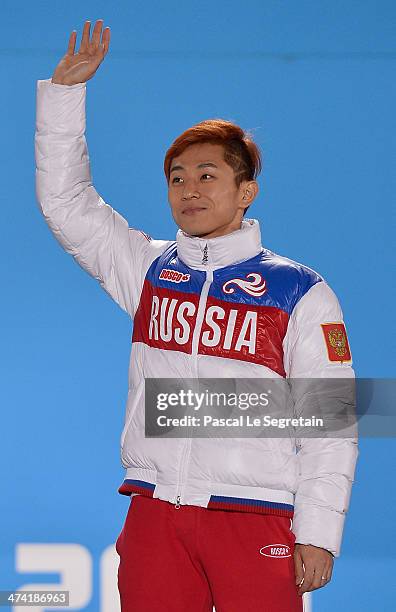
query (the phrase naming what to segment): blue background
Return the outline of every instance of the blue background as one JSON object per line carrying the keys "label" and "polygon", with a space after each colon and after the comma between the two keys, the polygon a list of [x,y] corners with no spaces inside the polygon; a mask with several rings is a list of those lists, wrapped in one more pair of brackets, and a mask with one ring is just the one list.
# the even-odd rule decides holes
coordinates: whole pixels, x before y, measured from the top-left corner
{"label": "blue background", "polygon": [[[263,153],[264,169],[259,179],[260,193],[248,214],[260,220],[264,246],[318,270],[337,293],[344,311],[357,375],[364,377],[394,377],[394,262],[396,50],[396,2],[383,0],[313,1],[222,0],[194,2],[156,1],[16,2],[1,0],[2,163],[1,218],[2,301],[1,468],[0,589],[16,588],[28,580],[56,582],[56,576],[22,575],[15,571],[15,544],[22,542],[78,542],[90,549],[94,563],[93,596],[85,611],[99,611],[98,555],[116,539],[124,520],[129,500],[116,492],[124,476],[119,457],[119,441],[124,419],[131,330],[131,320],[56,243],[36,205],[34,147],[36,79],[49,79],[66,49],[70,32],[76,28],[78,49],[84,20],[103,18],[112,31],[109,55],[87,86],[87,135],[94,185],[103,198],[135,225],[157,238],[172,238],[177,230],[170,213],[162,164],[167,147],[184,129],[208,117],[224,117],[252,130]],[[394,439],[367,439],[360,441],[360,454],[340,559],[336,559],[333,582],[313,595],[313,610],[384,611],[394,609],[395,533]]]}

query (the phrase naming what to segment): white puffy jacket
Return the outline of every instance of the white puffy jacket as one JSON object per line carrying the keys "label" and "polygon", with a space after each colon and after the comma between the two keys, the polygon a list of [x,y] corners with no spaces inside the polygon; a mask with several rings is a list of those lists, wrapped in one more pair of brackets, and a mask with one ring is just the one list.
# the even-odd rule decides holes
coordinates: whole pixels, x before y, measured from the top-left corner
{"label": "white puffy jacket", "polygon": [[[235,378],[317,378],[354,376],[341,308],[335,295],[320,275],[309,268],[262,247],[259,224],[256,220],[245,219],[240,230],[224,236],[207,240],[189,236],[179,230],[175,241],[154,240],[139,230],[128,227],[127,221],[102,199],[93,186],[85,134],[85,108],[86,84],[66,85],[53,84],[49,79],[37,81],[37,121],[35,142],[37,199],[46,221],[59,242],[76,260],[135,321],[129,373],[129,388],[124,429],[121,438],[121,459],[126,471],[124,482],[118,491],[127,494],[140,493],[174,503],[293,516],[292,528],[297,542],[322,547],[339,556],[345,515],[348,508],[358,450],[356,438],[303,438],[293,441],[288,438],[174,438],[147,438],[144,434],[144,378],[209,378],[215,376]],[[297,400],[303,414],[304,396]]]}

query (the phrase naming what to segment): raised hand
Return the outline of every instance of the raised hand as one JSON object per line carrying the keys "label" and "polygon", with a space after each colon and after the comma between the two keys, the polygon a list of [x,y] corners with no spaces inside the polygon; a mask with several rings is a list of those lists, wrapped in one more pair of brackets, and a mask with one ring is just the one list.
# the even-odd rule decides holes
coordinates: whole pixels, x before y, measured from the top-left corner
{"label": "raised hand", "polygon": [[75,49],[77,34],[75,30],[70,35],[67,52],[57,66],[52,77],[52,83],[67,85],[71,85],[85,82],[93,77],[97,69],[108,52],[110,40],[110,28],[106,27],[102,33],[103,19],[96,20],[91,39],[90,41],[90,21],[85,22],[79,51],[75,55]]}

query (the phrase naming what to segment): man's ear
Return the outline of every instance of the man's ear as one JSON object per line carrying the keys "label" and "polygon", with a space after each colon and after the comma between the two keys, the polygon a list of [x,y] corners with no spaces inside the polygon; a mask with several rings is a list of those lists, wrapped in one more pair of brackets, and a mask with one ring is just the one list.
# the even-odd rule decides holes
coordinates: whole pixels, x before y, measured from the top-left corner
{"label": "man's ear", "polygon": [[250,181],[242,182],[241,186],[242,198],[242,202],[245,206],[245,213],[247,208],[251,205],[253,201],[256,197],[259,191],[259,187],[257,181],[254,180]]}

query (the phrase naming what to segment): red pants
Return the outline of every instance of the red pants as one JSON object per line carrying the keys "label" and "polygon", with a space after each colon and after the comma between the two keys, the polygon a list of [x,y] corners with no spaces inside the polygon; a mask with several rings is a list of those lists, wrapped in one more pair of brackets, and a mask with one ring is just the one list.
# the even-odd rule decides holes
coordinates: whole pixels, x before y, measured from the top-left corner
{"label": "red pants", "polygon": [[303,612],[302,598],[296,592],[293,556],[295,537],[290,528],[290,519],[285,517],[244,512],[215,510],[194,506],[182,506],[178,509],[171,503],[142,495],[132,496],[124,526],[117,540],[116,549],[120,557],[118,580],[122,612],[211,612],[214,605],[216,612]]}

